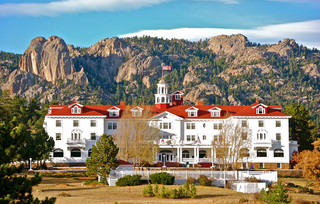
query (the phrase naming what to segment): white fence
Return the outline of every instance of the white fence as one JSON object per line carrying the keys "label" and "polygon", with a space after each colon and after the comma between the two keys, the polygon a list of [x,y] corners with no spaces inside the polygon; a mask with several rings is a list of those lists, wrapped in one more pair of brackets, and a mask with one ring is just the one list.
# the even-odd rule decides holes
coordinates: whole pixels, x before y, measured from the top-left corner
{"label": "white fence", "polygon": [[145,179],[149,179],[149,175],[155,173],[166,172],[174,176],[177,181],[185,180],[189,177],[195,178],[197,179],[200,175],[204,175],[216,181],[214,184],[220,185],[224,186],[226,180],[237,181],[243,181],[247,178],[254,177],[268,184],[273,182],[277,182],[277,171],[214,171],[192,170],[170,170],[166,171],[158,170],[116,170],[110,172],[109,179],[109,185],[115,184],[116,180],[121,177],[128,175],[133,175],[137,174],[141,175]]}

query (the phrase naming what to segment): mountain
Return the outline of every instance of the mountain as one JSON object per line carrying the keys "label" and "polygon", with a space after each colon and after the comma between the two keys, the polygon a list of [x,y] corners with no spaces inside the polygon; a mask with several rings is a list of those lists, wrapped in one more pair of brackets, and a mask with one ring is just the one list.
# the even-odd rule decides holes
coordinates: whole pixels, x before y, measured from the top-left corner
{"label": "mountain", "polygon": [[48,103],[53,100],[65,104],[75,101],[83,103],[97,104],[101,103],[106,104],[111,103],[116,104],[122,101],[131,104],[154,104],[154,94],[156,90],[156,84],[162,76],[161,65],[163,63],[173,66],[171,72],[164,71],[164,76],[170,85],[170,91],[179,90],[185,93],[184,101],[188,104],[193,104],[201,100],[206,104],[244,105],[251,104],[257,99],[267,104],[285,105],[291,103],[301,103],[309,109],[315,122],[319,125],[320,85],[320,52],[315,49],[310,49],[298,44],[292,39],[284,39],[276,44],[264,45],[251,42],[244,35],[239,34],[230,36],[224,35],[216,36],[204,41],[192,42],[176,39],[170,40],[149,37],[117,38],[103,39],[89,47],[83,48],[67,45],[64,40],[56,36],[52,36],[48,39],[41,37],[34,38],[22,56],[4,52],[0,52],[0,84],[2,91],[9,90],[10,94],[28,98],[35,97],[42,103]]}

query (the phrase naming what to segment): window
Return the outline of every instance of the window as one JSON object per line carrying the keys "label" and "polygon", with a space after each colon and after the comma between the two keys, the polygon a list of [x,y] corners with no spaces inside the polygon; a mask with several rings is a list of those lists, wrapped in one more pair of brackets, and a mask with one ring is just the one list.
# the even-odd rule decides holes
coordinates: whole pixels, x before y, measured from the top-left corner
{"label": "window", "polygon": [[242,148],[240,151],[240,157],[249,157],[250,156],[249,153],[249,149],[245,148]]}
{"label": "window", "polygon": [[160,124],[160,129],[172,129],[172,127],[171,123],[165,122],[161,123]]}
{"label": "window", "polygon": [[276,121],[276,127],[281,127],[281,121]]}
{"label": "window", "polygon": [[91,140],[96,140],[96,133],[91,133]]}
{"label": "window", "polygon": [[96,127],[96,120],[92,120],[90,121],[91,127]]}
{"label": "window", "polygon": [[81,108],[80,108],[76,106],[75,107],[71,109],[71,113],[74,114],[80,114],[81,112]]}
{"label": "window", "polygon": [[247,163],[242,163],[242,167],[243,169],[247,169]]}
{"label": "window", "polygon": [[218,140],[218,135],[214,135],[214,141],[217,142]]}
{"label": "window", "polygon": [[115,110],[117,111],[110,111],[109,114],[110,117],[118,117],[119,115],[119,111]]}
{"label": "window", "polygon": [[258,126],[260,127],[264,127],[264,121],[260,120],[258,122]]}
{"label": "window", "polygon": [[266,133],[257,133],[257,140],[265,140],[266,138]]}
{"label": "window", "polygon": [[195,141],[195,135],[187,135],[187,141]]}
{"label": "window", "polygon": [[197,111],[188,111],[188,116],[191,117],[197,117]]}
{"label": "window", "polygon": [[187,123],[187,129],[195,129],[195,123]]}
{"label": "window", "polygon": [[63,150],[61,149],[55,149],[53,152],[53,157],[63,157],[64,153],[63,155]]}
{"label": "window", "polygon": [[80,140],[81,138],[81,132],[77,131],[73,132],[71,134],[71,139],[74,140]]}
{"label": "window", "polygon": [[142,115],[142,111],[132,111],[132,116],[135,117],[141,117]]}
{"label": "window", "polygon": [[189,158],[190,157],[189,152],[188,150],[184,150],[182,153],[182,158]]}
{"label": "window", "polygon": [[71,157],[81,157],[81,150],[79,149],[72,149],[71,152]]}
{"label": "window", "polygon": [[206,151],[204,150],[200,150],[199,153],[199,158],[205,158],[206,155]]}
{"label": "window", "polygon": [[117,123],[108,123],[108,128],[109,130],[116,129],[117,129]]}
{"label": "window", "polygon": [[247,140],[247,132],[242,132],[241,135],[242,140]]}
{"label": "window", "polygon": [[241,123],[241,127],[247,127],[247,121],[246,120],[242,120]]}
{"label": "window", "polygon": [[171,139],[171,136],[169,135],[161,135],[160,139]]}
{"label": "window", "polygon": [[206,140],[207,138],[207,136],[205,135],[203,135],[203,140]]}
{"label": "window", "polygon": [[61,133],[56,133],[56,140],[61,140]]}
{"label": "window", "polygon": [[220,117],[220,111],[215,110],[217,111],[212,111],[211,113],[211,117]]}
{"label": "window", "polygon": [[166,102],[165,101],[165,97],[162,97],[161,100],[162,103]]}
{"label": "window", "polygon": [[258,149],[257,152],[257,157],[267,157],[267,153],[266,149]]}
{"label": "window", "polygon": [[275,149],[274,152],[274,157],[284,157],[284,153],[282,149]]}
{"label": "window", "polygon": [[56,120],[56,127],[61,127],[61,120]]}
{"label": "window", "polygon": [[90,148],[88,151],[88,157],[90,157],[92,152],[92,150]]}
{"label": "window", "polygon": [[79,127],[79,120],[73,120],[73,127]]}
{"label": "window", "polygon": [[214,123],[213,125],[213,129],[218,130],[218,129],[221,130],[222,128],[222,123]]}
{"label": "window", "polygon": [[281,133],[276,133],[276,140],[281,140]]}
{"label": "window", "polygon": [[265,109],[264,108],[260,106],[260,108],[259,106],[256,110],[256,114],[265,114]]}
{"label": "window", "polygon": [[262,168],[264,168],[264,163],[260,163],[259,167]]}
{"label": "window", "polygon": [[281,163],[277,163],[277,168],[280,169],[281,167]]}
{"label": "window", "polygon": [[181,95],[177,94],[175,96],[175,100],[181,100]]}

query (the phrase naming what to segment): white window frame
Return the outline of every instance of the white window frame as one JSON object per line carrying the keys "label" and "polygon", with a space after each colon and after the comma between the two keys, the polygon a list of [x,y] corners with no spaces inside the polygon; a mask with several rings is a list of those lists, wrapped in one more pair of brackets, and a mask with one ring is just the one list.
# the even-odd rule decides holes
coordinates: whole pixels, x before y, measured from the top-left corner
{"label": "white window frame", "polygon": [[[55,140],[62,140],[62,134],[60,133],[56,133],[56,137]],[[56,138],[61,137],[58,139]]]}
{"label": "white window frame", "polygon": [[220,117],[220,111],[219,110],[215,110],[211,112],[211,117]]}
{"label": "white window frame", "polygon": [[74,114],[81,114],[81,108],[77,107],[79,106],[75,106],[71,109],[71,113]]}
{"label": "white window frame", "polygon": [[189,122],[186,124],[186,129],[190,129],[194,130],[195,128],[195,123]]}
{"label": "white window frame", "polygon": [[181,100],[181,95],[179,94],[175,94],[175,100]]}
{"label": "white window frame", "polygon": [[113,111],[109,111],[109,117],[119,117],[119,111],[117,110],[111,110]]}
{"label": "white window frame", "polygon": [[191,111],[188,111],[188,117],[197,117],[197,111],[193,110],[189,110]]}
{"label": "white window frame", "polygon": [[256,114],[265,114],[265,108],[264,108],[261,106],[259,106],[256,110]]}

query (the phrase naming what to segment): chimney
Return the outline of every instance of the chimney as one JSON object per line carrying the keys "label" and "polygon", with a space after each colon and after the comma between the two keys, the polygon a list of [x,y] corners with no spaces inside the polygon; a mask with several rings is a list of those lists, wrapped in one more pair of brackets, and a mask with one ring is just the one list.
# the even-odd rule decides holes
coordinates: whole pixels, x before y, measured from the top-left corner
{"label": "chimney", "polygon": [[256,98],[256,103],[259,104],[259,100],[257,99]]}
{"label": "chimney", "polygon": [[124,105],[123,106],[125,105],[125,101],[120,101],[120,105]]}
{"label": "chimney", "polygon": [[203,106],[203,101],[198,101],[196,104],[196,105],[201,106]]}

